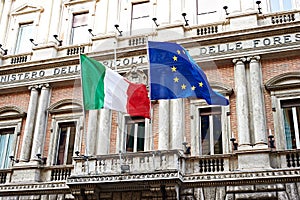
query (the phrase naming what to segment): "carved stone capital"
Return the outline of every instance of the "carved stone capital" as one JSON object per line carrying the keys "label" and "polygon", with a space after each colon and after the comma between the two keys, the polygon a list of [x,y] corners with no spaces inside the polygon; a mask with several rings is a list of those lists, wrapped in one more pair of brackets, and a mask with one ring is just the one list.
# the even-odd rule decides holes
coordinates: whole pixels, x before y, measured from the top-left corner
{"label": "carved stone capital", "polygon": [[50,88],[50,84],[46,83],[42,84],[41,83],[38,87],[42,89]]}
{"label": "carved stone capital", "polygon": [[33,86],[28,86],[28,90],[36,90],[40,87],[37,85],[31,85]]}
{"label": "carved stone capital", "polygon": [[243,62],[243,63],[247,61],[247,59],[243,57],[241,58],[236,58],[231,61],[235,64],[237,64],[239,62]]}
{"label": "carved stone capital", "polygon": [[252,62],[258,62],[260,60],[260,56],[249,56],[251,57],[247,57],[247,61]]}

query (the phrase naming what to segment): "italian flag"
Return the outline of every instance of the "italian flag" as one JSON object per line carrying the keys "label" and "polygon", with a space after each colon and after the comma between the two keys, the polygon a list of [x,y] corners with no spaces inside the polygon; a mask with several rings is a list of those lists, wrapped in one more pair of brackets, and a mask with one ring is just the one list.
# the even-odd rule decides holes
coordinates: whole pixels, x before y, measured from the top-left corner
{"label": "italian flag", "polygon": [[150,118],[150,102],[145,84],[138,84],[132,83],[127,80],[119,74],[111,69],[107,68],[101,63],[95,60],[84,55],[80,55],[81,70],[83,97],[84,109],[89,110],[105,108],[122,112],[127,113],[131,116],[139,116],[147,118]]}

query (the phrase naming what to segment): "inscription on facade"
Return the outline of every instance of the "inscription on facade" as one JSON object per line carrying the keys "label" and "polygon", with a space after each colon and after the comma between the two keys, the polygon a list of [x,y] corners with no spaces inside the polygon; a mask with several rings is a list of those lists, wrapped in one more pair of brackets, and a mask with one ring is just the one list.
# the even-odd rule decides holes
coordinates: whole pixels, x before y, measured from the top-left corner
{"label": "inscription on facade", "polygon": [[49,76],[56,76],[60,75],[76,73],[80,71],[80,67],[77,65],[73,65],[75,66],[69,66],[56,68],[43,70],[39,70],[35,71],[18,73],[13,74],[1,75],[0,78],[0,83],[7,83],[17,81],[27,80],[36,79]]}
{"label": "inscription on facade", "polygon": [[248,40],[240,41],[229,43],[219,44],[201,47],[200,47],[199,51],[200,50],[199,54],[202,55],[211,55],[211,54],[227,52],[240,50],[247,49],[263,47],[269,47],[273,46],[286,44],[291,43],[300,42],[300,33],[295,33],[297,34],[292,34],[277,36],[267,37],[263,38],[259,38],[252,40]]}
{"label": "inscription on facade", "polygon": [[118,67],[116,68],[129,66],[135,64],[137,64],[135,65],[146,63],[147,60],[146,55],[142,55],[138,56],[128,57],[116,59],[116,61],[112,60],[106,60],[102,62],[104,65],[110,68],[111,68]]}

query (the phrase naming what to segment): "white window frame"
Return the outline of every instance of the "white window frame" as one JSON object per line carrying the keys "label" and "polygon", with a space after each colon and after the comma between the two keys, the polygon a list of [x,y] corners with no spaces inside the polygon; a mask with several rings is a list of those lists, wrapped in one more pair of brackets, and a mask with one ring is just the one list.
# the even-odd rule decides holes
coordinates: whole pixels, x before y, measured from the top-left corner
{"label": "white window frame", "polygon": [[[69,126],[67,129],[67,132],[65,145],[64,152],[64,158],[63,163],[57,164],[57,160],[59,155],[58,149],[59,151],[59,145],[61,133],[62,126],[60,125],[68,123],[74,123],[75,125],[75,129],[76,131],[74,139],[74,144],[75,144],[77,129],[78,125],[77,127],[76,121],[74,121],[70,120],[72,121],[62,122],[58,122],[57,139],[56,151],[55,158],[55,165],[66,165],[71,163],[67,163],[68,157],[68,152],[70,139],[70,135],[71,131]],[[72,156],[73,155],[75,155],[75,151],[77,150],[73,150]]]}
{"label": "white window frame", "polygon": [[[214,143],[212,142],[216,141],[214,139],[214,127],[213,120],[214,114],[210,114],[208,115],[209,117],[209,146],[210,154],[208,155],[215,155],[216,153],[214,151]],[[222,118],[222,109],[219,105],[218,107],[214,106],[209,106],[211,107],[202,107],[198,108],[199,111],[199,115],[200,115],[200,113],[201,109],[210,108],[212,108],[213,110],[214,107],[219,109],[220,107],[221,111],[220,115]],[[199,140],[200,138],[200,144],[202,144],[202,140],[201,125],[201,116],[199,116],[199,134],[200,135]],[[223,153],[223,145],[224,147],[223,136],[224,135],[221,129],[222,137],[222,155]],[[203,149],[201,145],[199,151],[201,155],[205,155],[203,154]],[[222,119],[221,122],[222,124]],[[208,154],[204,154],[206,155]],[[222,130],[222,127],[221,128]]]}
{"label": "white window frame", "polygon": [[[118,130],[117,135],[117,139],[116,152],[120,152],[125,153],[126,151],[127,130],[126,123],[128,119],[130,116],[126,114],[119,113],[118,120],[119,121],[120,121]],[[144,143],[144,151],[154,150],[153,149],[153,139],[152,135],[150,119],[145,118],[145,124]],[[136,152],[137,148],[137,130],[135,130],[134,141],[134,147],[133,152]]]}
{"label": "white window frame", "polygon": [[[60,132],[60,128],[59,124],[65,123],[69,123],[74,122],[76,125],[76,129],[73,154],[75,157],[75,152],[78,151],[80,152],[82,139],[81,127],[83,119],[82,118],[81,114],[76,115],[72,114],[69,115],[65,116],[64,115],[60,116],[55,116],[57,115],[52,116],[52,117],[51,138],[49,146],[49,152],[48,154],[47,165],[56,165],[58,150]],[[66,162],[66,158],[65,156],[64,165]],[[68,147],[66,143],[66,148]]]}
{"label": "white window frame", "polygon": [[[152,31],[153,22],[152,24],[151,19],[151,5],[150,0],[142,0],[140,1],[132,1],[131,4],[130,21],[130,35],[133,35],[147,33]],[[150,22],[143,24],[145,25],[140,27],[142,28],[139,28],[133,27],[133,20],[139,20],[137,19],[133,19],[134,11],[134,6],[139,5],[141,4],[148,4],[148,7],[147,5],[149,11],[148,15],[141,16],[143,17],[141,18],[145,18]]]}
{"label": "white window frame", "polygon": [[[211,107],[215,107],[213,106],[209,106],[204,100],[200,99],[195,99],[190,101],[191,119],[191,155],[202,155],[201,138],[200,116],[199,110],[204,108]],[[230,141],[231,136],[232,138],[231,132],[230,121],[230,117],[229,112],[230,114],[229,106],[221,106],[221,111],[222,133],[222,146],[223,154],[229,153],[232,152],[232,147]],[[210,148],[213,148],[213,145],[210,145]],[[230,97],[226,96],[224,97],[228,98]],[[211,134],[212,138],[213,134]]]}
{"label": "white window frame", "polygon": [[272,1],[274,0],[269,0],[269,4],[270,10],[271,13],[276,12],[280,12],[292,10],[295,8],[295,4],[296,5],[294,0],[290,0],[291,2],[291,6],[292,6],[289,10],[285,10],[284,7],[284,1],[287,1],[285,0],[276,0],[279,1],[279,10],[273,11],[272,8]]}
{"label": "white window frame", "polygon": [[[201,10],[201,6],[198,2],[202,0],[196,0],[196,18],[197,24],[204,24],[211,23],[215,22],[220,21],[222,15],[224,11],[222,13],[221,10],[223,6],[221,5],[215,6],[211,6],[212,8],[211,10],[203,11],[205,12],[200,12]],[[206,20],[201,20],[201,18],[205,19]],[[207,4],[210,5],[212,4]],[[217,0],[216,1],[217,3]]]}
{"label": "white window frame", "polygon": [[[11,151],[9,156],[14,156],[14,159],[17,160],[17,154],[19,143],[20,130],[21,130],[22,119],[18,119],[16,120],[11,120],[8,122],[0,122],[0,129],[8,129],[13,128],[14,130],[14,134],[13,132],[12,138]],[[1,168],[3,163],[0,164],[0,170]],[[12,165],[8,166],[6,167],[8,168]],[[10,158],[5,158],[8,159]]]}
{"label": "white window frame", "polygon": [[[289,72],[278,75],[270,79],[266,83],[266,88],[270,91],[273,115],[274,127],[269,127],[269,131],[274,137],[275,142],[275,146],[277,150],[286,150],[286,138],[284,126],[284,121],[283,110],[281,107],[281,101],[285,101],[295,99],[300,99],[300,73],[297,71],[293,72]],[[271,133],[272,128],[274,128],[274,132]]]}
{"label": "white window frame", "polygon": [[[82,15],[87,15],[87,18],[89,18],[89,12],[85,11],[87,12],[73,13],[72,18],[71,30],[69,40],[69,44],[72,45],[76,45],[84,43],[87,43],[89,40],[88,25],[89,19],[87,19],[86,24],[84,25],[79,26],[75,27],[73,27],[73,23],[75,16]],[[84,28],[86,28],[86,33],[83,34],[86,34],[82,36],[82,38],[86,38],[85,41],[79,42],[79,43],[75,41],[74,40],[74,34],[75,36],[74,31],[75,29],[80,28],[81,30],[82,26]]]}
{"label": "white window frame", "polygon": [[[284,119],[283,108],[281,108],[281,102],[284,101],[295,99],[300,99],[300,94],[292,97],[282,97],[281,95],[277,97],[275,97],[273,96],[272,102],[275,106],[275,108],[272,108],[276,111],[275,113],[276,115],[274,116],[275,130],[276,137],[275,138],[276,145],[275,145],[277,149],[284,149],[284,150],[288,149],[287,146],[286,135],[285,130]],[[294,124],[296,140],[296,149],[300,149],[300,135],[297,122],[295,123]],[[295,118],[295,107],[290,107],[293,108],[293,118]],[[291,94],[285,94],[288,96]],[[277,134],[280,133],[282,134]]]}
{"label": "white window frame", "polygon": [[29,52],[31,51],[32,47],[31,48],[32,45],[29,39],[32,37],[26,37],[23,33],[26,28],[30,27],[31,31],[30,31],[31,33],[34,28],[33,23],[31,22],[29,23],[25,23],[19,24],[18,32],[16,42],[14,53],[16,54],[20,54],[24,53]]}

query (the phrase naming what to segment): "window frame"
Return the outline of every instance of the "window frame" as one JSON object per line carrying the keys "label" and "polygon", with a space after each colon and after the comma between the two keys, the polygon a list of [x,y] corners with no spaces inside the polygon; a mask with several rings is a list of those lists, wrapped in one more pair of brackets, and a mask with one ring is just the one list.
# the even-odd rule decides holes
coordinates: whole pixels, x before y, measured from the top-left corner
{"label": "window frame", "polygon": [[[203,99],[191,99],[190,101],[191,123],[191,155],[195,156],[196,155],[204,156],[202,153],[201,140],[200,113],[200,109],[203,109],[216,107],[220,107],[221,111],[221,119],[222,141],[222,150],[223,150],[222,154],[217,154],[220,155],[232,152],[232,150],[230,142],[230,138],[232,137],[231,133],[230,120],[230,107],[228,106],[211,106],[206,103]],[[228,99],[229,99],[229,96],[224,96]]]}
{"label": "window frame", "polygon": [[272,6],[273,4],[273,2],[274,0],[269,0],[270,11],[271,13],[282,12],[293,10],[295,8],[295,4],[294,0],[290,0],[291,2],[291,8],[289,9],[285,9],[284,6],[284,1],[287,1],[285,0],[275,0],[277,1],[278,1],[279,5],[278,4],[279,8],[278,10],[273,10]]}
{"label": "window frame", "polygon": [[[202,107],[198,108],[199,114],[199,119],[198,123],[199,127],[199,133],[200,137],[199,137],[201,146],[199,144],[200,148],[199,151],[201,155],[208,155],[223,154],[223,135],[224,135],[222,131],[222,123],[221,124],[221,137],[222,135],[221,142],[221,153],[216,153],[215,151],[215,147],[214,142],[216,141],[214,136],[215,136],[216,129],[215,131],[214,128],[215,126],[213,117],[217,115],[221,118],[222,114],[222,110],[220,106],[210,106],[208,107]],[[209,154],[203,154],[204,149],[203,148],[202,143],[203,145],[202,134],[203,134],[201,128],[202,130],[202,116],[208,116],[209,122],[209,133],[208,131],[209,137]],[[201,114],[201,110],[209,110],[207,109],[211,110],[208,112],[206,111],[207,114]],[[214,111],[212,110],[217,109],[221,111]],[[220,122],[222,122],[221,119],[220,118]]]}
{"label": "window frame", "polygon": [[[59,124],[64,123],[68,123],[72,122],[76,123],[76,130],[74,144],[73,154],[75,157],[75,152],[78,151],[80,152],[81,148],[83,131],[83,125],[84,117],[83,117],[81,101],[80,101],[76,99],[63,99],[51,105],[48,109],[51,116],[50,140],[49,144],[49,148],[46,165],[49,166],[56,165],[56,158],[58,145],[59,139],[58,141],[59,135]],[[73,165],[73,160],[72,163]]]}
{"label": "window frame", "polygon": [[89,40],[88,39],[85,41],[78,43],[74,43],[74,30],[73,23],[75,19],[75,16],[83,15],[86,14],[87,20],[86,19],[86,23],[87,24],[78,26],[75,28],[79,28],[86,27],[86,38],[89,38],[88,28],[89,24],[88,21],[89,23],[89,12],[87,11],[84,11],[80,12],[76,12],[72,13],[71,27],[69,37],[69,45],[76,45],[84,43],[87,43]]}
{"label": "window frame", "polygon": [[[32,32],[34,28],[33,23],[34,22],[28,22],[26,23],[20,23],[18,29],[17,34],[15,47],[14,52],[14,54],[20,54],[28,52],[32,51],[31,50],[31,45],[30,40],[29,42],[30,37],[27,38],[27,37],[24,38],[23,34],[25,26],[26,27],[30,27],[31,29],[30,33],[31,32]],[[24,51],[24,49],[23,45],[27,42],[28,44]]]}
{"label": "window frame", "polygon": [[[149,4],[148,7],[150,7],[151,6],[150,1],[151,0],[144,0],[140,1],[135,1],[131,3],[131,7],[130,20],[130,35],[146,33],[150,31],[147,31],[147,29],[150,29],[152,25],[148,27],[144,27],[140,28],[137,29],[133,27],[134,25],[133,20],[137,20],[137,19],[142,18],[147,18],[149,19],[149,23],[145,23],[148,24],[150,24],[150,19],[151,14],[150,13],[150,8],[149,11],[148,15],[145,15],[141,17],[139,17],[136,19],[133,19],[134,11],[134,6],[144,4]],[[146,29],[144,30],[140,31],[142,30],[139,29]]]}
{"label": "window frame", "polygon": [[[295,99],[300,99],[300,72],[297,71],[293,72],[289,72],[283,73],[273,77],[266,81],[265,85],[266,89],[270,91],[271,96],[271,100],[273,119],[273,127],[270,127],[269,126],[269,131],[274,137],[275,142],[275,146],[277,150],[286,150],[286,140],[284,128],[284,120],[283,111],[281,107],[281,102],[290,100]],[[275,130],[272,134],[272,128]]]}
{"label": "window frame", "polygon": [[[119,127],[117,133],[117,139],[116,152],[128,153],[129,152],[130,153],[131,151],[126,151],[127,132],[127,128],[126,124],[132,117],[131,117],[127,114],[118,113],[118,121],[120,121]],[[144,131],[145,129],[144,138],[144,148],[143,152],[146,151],[153,150],[153,139],[152,135],[150,119],[146,118],[137,118],[135,119],[133,118],[132,121],[139,122],[145,121],[145,126]],[[139,152],[137,151],[133,151],[138,149],[133,149],[132,153],[133,152]],[[137,147],[137,140],[136,142],[135,141]]]}

